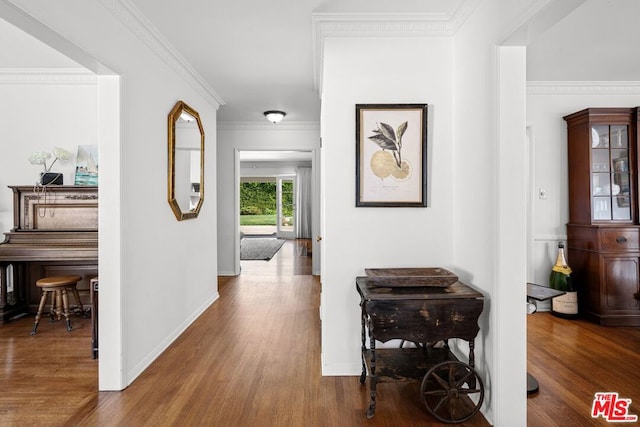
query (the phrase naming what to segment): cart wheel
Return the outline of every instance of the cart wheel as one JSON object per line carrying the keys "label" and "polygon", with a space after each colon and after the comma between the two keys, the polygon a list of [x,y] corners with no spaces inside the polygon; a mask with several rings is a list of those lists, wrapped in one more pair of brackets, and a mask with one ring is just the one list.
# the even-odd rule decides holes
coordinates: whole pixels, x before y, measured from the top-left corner
{"label": "cart wheel", "polygon": [[465,363],[457,361],[445,361],[434,366],[425,374],[421,386],[421,395],[428,412],[440,421],[447,423],[460,423],[470,419],[479,409],[484,399],[484,389],[482,381],[473,368]]}

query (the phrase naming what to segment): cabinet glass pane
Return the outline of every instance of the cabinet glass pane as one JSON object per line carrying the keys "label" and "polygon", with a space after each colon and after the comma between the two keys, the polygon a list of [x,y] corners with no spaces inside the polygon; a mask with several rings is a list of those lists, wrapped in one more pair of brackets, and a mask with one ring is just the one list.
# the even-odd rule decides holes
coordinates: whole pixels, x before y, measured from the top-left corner
{"label": "cabinet glass pane", "polygon": [[623,126],[611,126],[610,133],[610,144],[612,148],[628,148],[628,133],[627,126],[625,125]]}
{"label": "cabinet glass pane", "polygon": [[610,179],[611,177],[609,173],[593,173],[592,176],[592,194],[595,196],[603,196],[611,194],[611,181]]}
{"label": "cabinet glass pane", "polygon": [[611,157],[613,166],[613,170],[617,172],[628,172],[629,168],[628,157],[629,159],[628,149],[611,149]]}
{"label": "cabinet glass pane", "polygon": [[592,152],[591,159],[592,157],[592,172],[609,172],[610,168],[610,154],[608,149],[595,148],[591,150]]}
{"label": "cabinet glass pane", "polygon": [[630,220],[631,216],[630,197],[628,196],[618,196],[614,197],[613,204],[613,220]]}
{"label": "cabinet glass pane", "polygon": [[631,178],[629,173],[613,173],[613,179],[612,194],[615,196],[613,200],[613,220],[631,220],[631,204],[630,200],[631,188],[630,182]]}
{"label": "cabinet glass pane", "polygon": [[614,182],[612,190],[612,195],[623,195],[630,196],[630,174],[626,173],[613,173],[613,182]]}
{"label": "cabinet glass pane", "polygon": [[592,201],[593,205],[593,216],[594,220],[611,220],[611,197],[594,197]]}
{"label": "cabinet glass pane", "polygon": [[592,148],[609,148],[609,125],[603,125],[601,126],[593,126],[591,129]]}

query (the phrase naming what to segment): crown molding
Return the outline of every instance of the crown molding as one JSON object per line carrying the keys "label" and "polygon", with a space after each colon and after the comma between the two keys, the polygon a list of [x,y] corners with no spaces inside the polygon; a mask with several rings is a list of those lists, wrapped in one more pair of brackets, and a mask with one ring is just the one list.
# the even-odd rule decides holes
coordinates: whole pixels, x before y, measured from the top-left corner
{"label": "crown molding", "polygon": [[543,81],[528,81],[526,85],[528,95],[627,95],[636,95],[640,94],[640,81]]}
{"label": "crown molding", "polygon": [[312,18],[312,27],[314,34],[322,38],[327,37],[400,37],[413,36],[417,37],[434,36],[448,36],[453,34],[452,25],[447,14],[443,13],[393,13],[389,14],[375,13],[313,13]]}
{"label": "crown molding", "polygon": [[86,69],[66,68],[5,68],[0,70],[0,84],[7,85],[97,85],[97,76],[92,72]]}
{"label": "crown molding", "polygon": [[454,35],[472,13],[476,7],[482,0],[466,0],[461,3],[457,9],[453,12],[449,18],[452,27],[453,33]]}
{"label": "crown molding", "polygon": [[175,71],[189,84],[197,91],[204,94],[211,104],[216,106],[225,105],[224,101],[216,92],[196,71],[187,61],[156,28],[136,7],[130,0],[99,0],[102,5],[117,19],[123,24],[139,39],[144,43],[159,57]]}
{"label": "crown molding", "polygon": [[322,90],[322,69],[324,58],[324,42],[326,38],[333,37],[444,37],[453,36],[481,0],[464,0],[456,10],[450,13],[312,13],[312,48],[314,75],[314,87],[321,96]]}
{"label": "crown molding", "polygon": [[217,130],[234,130],[238,131],[242,130],[277,131],[287,131],[294,130],[298,131],[303,130],[320,130],[320,123],[316,121],[294,121],[282,122],[275,124],[259,121],[217,121]]}

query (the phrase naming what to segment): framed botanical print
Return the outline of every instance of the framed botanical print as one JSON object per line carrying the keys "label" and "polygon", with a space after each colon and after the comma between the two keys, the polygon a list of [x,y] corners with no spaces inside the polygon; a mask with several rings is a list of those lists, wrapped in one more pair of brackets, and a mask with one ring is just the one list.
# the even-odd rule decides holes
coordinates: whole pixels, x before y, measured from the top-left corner
{"label": "framed botanical print", "polygon": [[356,104],[356,207],[427,207],[427,118],[428,104]]}

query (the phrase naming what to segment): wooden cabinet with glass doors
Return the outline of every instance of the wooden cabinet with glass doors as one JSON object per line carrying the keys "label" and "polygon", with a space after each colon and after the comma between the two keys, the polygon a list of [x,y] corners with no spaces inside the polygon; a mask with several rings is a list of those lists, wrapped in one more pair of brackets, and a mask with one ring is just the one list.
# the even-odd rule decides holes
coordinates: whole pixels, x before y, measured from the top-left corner
{"label": "wooden cabinet with glass doors", "polygon": [[573,271],[573,283],[578,288],[580,312],[586,317],[606,326],[640,326],[640,301],[635,297],[640,291],[640,228],[638,214],[638,108],[589,108],[564,117],[567,123],[568,139],[569,219],[567,226],[567,251],[568,261]]}

